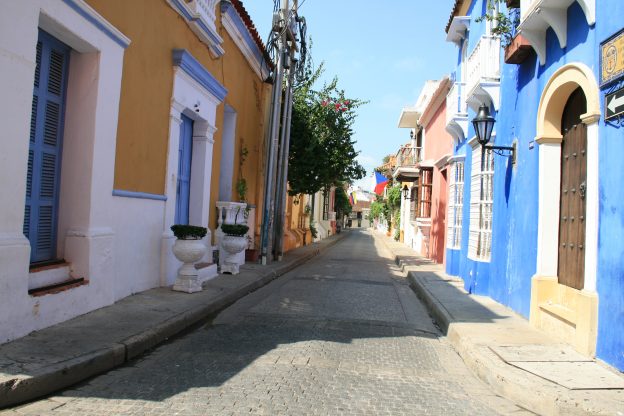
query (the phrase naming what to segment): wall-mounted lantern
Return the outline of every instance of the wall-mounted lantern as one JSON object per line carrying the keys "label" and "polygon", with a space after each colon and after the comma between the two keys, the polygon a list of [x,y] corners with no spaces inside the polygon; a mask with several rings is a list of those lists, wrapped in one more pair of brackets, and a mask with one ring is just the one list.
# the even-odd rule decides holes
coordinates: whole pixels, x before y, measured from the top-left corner
{"label": "wall-mounted lantern", "polygon": [[[486,144],[490,141],[496,120],[490,115],[488,106],[484,104],[479,107],[478,115],[472,120],[477,140],[482,147],[482,154],[487,150],[491,150],[500,155],[510,156],[513,165],[516,161],[516,142],[511,146],[494,146]],[[505,151],[509,152],[509,155],[502,154]]]}
{"label": "wall-mounted lantern", "polygon": [[409,194],[409,188],[406,186],[408,185],[404,185],[402,189],[403,197],[406,200],[414,201],[413,200]]}

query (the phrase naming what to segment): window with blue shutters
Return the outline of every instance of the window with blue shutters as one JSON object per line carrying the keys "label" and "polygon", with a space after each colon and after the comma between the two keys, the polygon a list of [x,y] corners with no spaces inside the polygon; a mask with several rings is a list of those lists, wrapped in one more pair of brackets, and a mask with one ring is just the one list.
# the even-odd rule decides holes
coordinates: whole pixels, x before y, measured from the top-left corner
{"label": "window with blue shutters", "polygon": [[190,189],[192,150],[192,145],[193,121],[189,117],[182,115],[182,119],[179,146],[179,161],[176,199],[175,224],[189,224],[189,211]]}
{"label": "window with blue shutters", "polygon": [[64,109],[70,48],[44,31],[40,30],[36,47],[36,64],[33,94],[28,161],[25,213],[23,232],[31,243],[31,264],[56,259],[56,241],[62,145]]}

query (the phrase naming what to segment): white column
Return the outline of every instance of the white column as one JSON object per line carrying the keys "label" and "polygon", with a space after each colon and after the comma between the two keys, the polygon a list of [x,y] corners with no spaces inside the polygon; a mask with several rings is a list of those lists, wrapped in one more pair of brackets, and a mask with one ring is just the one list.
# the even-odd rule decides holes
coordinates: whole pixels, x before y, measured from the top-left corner
{"label": "white column", "polygon": [[167,167],[167,174],[165,180],[165,193],[166,197],[163,223],[164,227],[161,239],[161,269],[160,282],[161,286],[167,286],[173,284],[177,275],[177,270],[181,263],[174,256],[172,252],[172,248],[175,241],[175,237],[169,227],[174,224],[175,215],[176,197],[178,153],[181,123],[182,123],[181,114],[185,107],[174,99],[170,112],[169,141]]}
{"label": "white column", "polygon": [[212,169],[212,158],[214,141],[213,136],[216,129],[204,122],[196,122],[193,134],[193,146],[191,171],[189,223],[193,225],[199,225],[204,227],[208,227],[209,222],[211,179]]}
{"label": "white column", "polygon": [[587,126],[587,154],[586,201],[586,212],[585,262],[584,291],[596,292],[597,266],[598,243],[599,207],[599,131],[598,124],[599,116],[589,116],[581,119]]}
{"label": "white column", "polygon": [[538,204],[538,231],[537,254],[537,275],[546,276],[557,276],[558,262],[558,233],[559,229],[560,177],[561,139],[549,139],[539,138],[535,140],[539,143]]}

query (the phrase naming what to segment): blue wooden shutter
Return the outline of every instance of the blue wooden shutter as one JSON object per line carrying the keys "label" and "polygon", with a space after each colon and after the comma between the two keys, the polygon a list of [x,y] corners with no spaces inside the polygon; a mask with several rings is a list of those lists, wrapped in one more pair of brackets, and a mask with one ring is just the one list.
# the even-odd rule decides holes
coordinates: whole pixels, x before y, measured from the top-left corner
{"label": "blue wooden shutter", "polygon": [[176,200],[175,224],[189,224],[190,180],[191,176],[192,144],[193,120],[182,114],[182,119],[179,146],[179,161]]}
{"label": "blue wooden shutter", "polygon": [[36,50],[36,65],[31,116],[25,211],[25,217],[23,230],[31,245],[31,263],[56,259],[56,239],[62,142],[65,96],[70,48],[40,29]]}

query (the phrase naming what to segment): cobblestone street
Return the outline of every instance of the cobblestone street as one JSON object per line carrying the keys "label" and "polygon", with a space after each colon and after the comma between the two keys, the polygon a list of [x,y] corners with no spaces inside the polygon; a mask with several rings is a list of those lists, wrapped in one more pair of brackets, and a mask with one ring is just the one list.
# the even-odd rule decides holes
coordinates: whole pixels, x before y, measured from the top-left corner
{"label": "cobblestone street", "polygon": [[316,414],[323,415],[346,414],[431,414],[448,415],[525,414],[524,410],[493,394],[471,374],[435,326],[383,245],[367,232],[354,230],[333,248],[233,305],[207,324],[156,349],[130,365],[110,372],[47,399],[5,411],[0,414],[108,415],[115,414],[191,415],[234,414]]}

